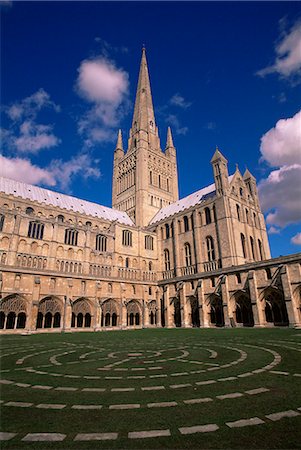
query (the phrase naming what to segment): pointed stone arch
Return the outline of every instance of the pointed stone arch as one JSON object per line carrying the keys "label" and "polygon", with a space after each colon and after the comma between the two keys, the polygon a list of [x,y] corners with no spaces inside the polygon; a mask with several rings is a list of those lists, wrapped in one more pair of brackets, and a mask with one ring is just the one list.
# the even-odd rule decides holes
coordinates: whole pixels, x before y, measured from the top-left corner
{"label": "pointed stone arch", "polygon": [[62,300],[55,296],[48,296],[41,299],[39,303],[36,327],[37,329],[44,328],[61,328],[62,317],[63,313],[63,304]]}
{"label": "pointed stone arch", "polygon": [[269,286],[262,292],[261,296],[261,300],[264,301],[264,309],[266,321],[268,323],[274,324],[276,326],[289,326],[289,320],[283,292],[281,288],[276,286]]}
{"label": "pointed stone arch", "polygon": [[135,300],[130,300],[127,305],[127,325],[130,326],[137,326],[141,325],[141,313],[142,311],[141,306],[139,302]]}
{"label": "pointed stone arch", "polygon": [[119,309],[117,303],[114,299],[110,298],[106,300],[105,300],[102,305],[102,309],[101,326],[106,327],[114,327],[118,326],[119,322]]}
{"label": "pointed stone arch", "polygon": [[81,297],[77,299],[72,303],[72,308],[71,327],[74,328],[72,327],[83,328],[81,327],[87,328],[91,327],[92,315],[92,306],[90,300],[84,297]]}
{"label": "pointed stone arch", "polygon": [[225,324],[223,305],[222,297],[215,293],[213,293],[208,296],[208,304],[210,307],[209,315],[210,317],[210,324],[216,327],[223,327]]}
{"label": "pointed stone arch", "polygon": [[295,287],[293,291],[293,295],[292,295],[294,302],[296,306],[297,312],[297,323],[301,323],[301,283]]}
{"label": "pointed stone arch", "polygon": [[156,300],[151,300],[148,304],[149,323],[152,326],[157,325],[157,305]]}
{"label": "pointed stone arch", "polygon": [[0,300],[0,329],[24,329],[26,325],[27,315],[27,303],[24,297],[18,294],[12,294],[7,296]]}
{"label": "pointed stone arch", "polygon": [[197,328],[195,327],[199,328],[201,323],[200,318],[200,307],[197,296],[193,295],[190,295],[188,299],[191,309],[191,326]]}
{"label": "pointed stone arch", "polygon": [[235,308],[234,310],[236,321],[236,323],[242,326],[247,327],[254,327],[254,319],[251,300],[249,294],[246,290],[238,290],[233,294],[232,298],[234,301]]}

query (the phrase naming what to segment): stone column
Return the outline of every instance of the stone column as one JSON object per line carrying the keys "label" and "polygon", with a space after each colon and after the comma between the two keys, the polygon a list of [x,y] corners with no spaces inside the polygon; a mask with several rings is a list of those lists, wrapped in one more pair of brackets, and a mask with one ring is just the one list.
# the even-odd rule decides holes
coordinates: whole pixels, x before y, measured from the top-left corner
{"label": "stone column", "polygon": [[280,270],[281,280],[283,289],[283,293],[288,316],[289,320],[289,326],[295,326],[297,325],[299,321],[298,316],[298,311],[296,306],[293,302],[293,298],[291,286],[289,276],[288,269],[286,265],[284,265]]}
{"label": "stone column", "polygon": [[150,311],[149,310],[149,302],[145,301],[144,304],[144,327],[147,328],[150,326],[149,315]]}
{"label": "stone column", "polygon": [[204,280],[199,280],[198,285],[198,294],[199,302],[202,308],[203,324],[204,328],[208,328],[211,326],[210,319],[210,310],[211,308],[209,302],[207,301],[206,300],[204,292]]}
{"label": "stone column", "polygon": [[265,325],[265,317],[263,309],[262,311],[262,306],[258,297],[258,292],[257,288],[256,275],[254,270],[253,270],[248,273],[248,279],[250,298],[252,309],[254,321],[254,327],[261,327]]}
{"label": "stone column", "polygon": [[28,311],[27,324],[26,329],[29,331],[34,331],[36,330],[37,318],[38,314],[39,302],[38,300],[34,301],[29,305]]}
{"label": "stone column", "polygon": [[172,308],[170,304],[170,297],[169,299],[170,293],[170,288],[168,285],[164,287],[164,303],[166,310],[166,327],[169,328],[173,328],[174,324],[172,318],[172,314],[171,310]]}
{"label": "stone column", "polygon": [[156,290],[156,309],[157,325],[155,326],[159,327],[162,327],[161,320],[161,299],[160,290],[158,287]]}
{"label": "stone column", "polygon": [[228,276],[224,275],[221,282],[221,288],[222,300],[224,317],[225,327],[230,327],[229,308],[229,297],[228,282],[227,277]]}
{"label": "stone column", "polygon": [[197,287],[195,292],[196,298],[198,305],[199,314],[200,322],[200,327],[204,326],[204,315],[203,300],[202,281],[203,280],[198,280],[198,282]]}
{"label": "stone column", "polygon": [[181,311],[183,307],[183,319],[182,326],[186,328],[192,327],[191,326],[191,320],[189,320],[189,307],[186,295],[186,287],[185,282],[183,282],[179,290],[180,299],[181,309]]}
{"label": "stone column", "polygon": [[179,242],[179,237],[178,239],[179,233],[179,225],[177,220],[176,218],[173,222],[173,238],[172,236],[173,242],[174,261],[175,267],[174,265],[175,276],[179,276],[181,275],[180,271],[181,263],[179,251],[180,247]]}
{"label": "stone column", "polygon": [[72,311],[72,304],[70,299],[66,296],[64,298],[65,305],[64,308],[64,331],[70,331],[71,329]]}
{"label": "stone column", "polygon": [[195,211],[194,220],[194,228],[193,232],[195,248],[196,256],[195,263],[197,267],[197,272],[201,272],[202,270],[202,262],[203,258],[202,253],[202,243],[200,234],[201,224],[201,219],[199,211]]}
{"label": "stone column", "polygon": [[122,306],[121,313],[121,328],[127,328],[127,311],[126,300],[124,297],[121,302]]}

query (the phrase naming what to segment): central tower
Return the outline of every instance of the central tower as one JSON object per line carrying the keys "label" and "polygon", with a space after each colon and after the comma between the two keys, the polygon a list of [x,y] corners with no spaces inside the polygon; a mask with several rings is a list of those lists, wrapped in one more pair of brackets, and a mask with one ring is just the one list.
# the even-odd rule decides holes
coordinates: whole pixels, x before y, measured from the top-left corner
{"label": "central tower", "polygon": [[161,149],[158,131],[155,120],[145,48],[143,48],[132,124],[129,134],[128,147],[124,152],[121,130],[119,130],[117,144],[114,153],[112,204],[113,208],[127,212],[137,226],[143,227],[147,226],[154,215],[162,208],[178,200],[178,180],[176,156],[176,152],[173,142],[170,127],[167,131],[167,141],[165,151]]}

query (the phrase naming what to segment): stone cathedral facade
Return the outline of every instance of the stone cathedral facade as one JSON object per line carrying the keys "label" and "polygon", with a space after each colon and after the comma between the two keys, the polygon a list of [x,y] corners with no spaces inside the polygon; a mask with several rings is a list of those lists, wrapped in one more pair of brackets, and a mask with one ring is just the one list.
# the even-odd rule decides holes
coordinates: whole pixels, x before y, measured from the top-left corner
{"label": "stone cathedral facade", "polygon": [[211,160],[213,183],[179,200],[176,150],[169,127],[167,132],[166,147],[162,149],[154,113],[146,56],[143,49],[132,124],[126,150],[120,130],[114,154],[112,208],[107,207],[45,189],[0,177],[0,332],[11,333],[121,329],[151,327],[184,327],[301,326],[301,254],[271,259],[264,218],[260,208],[255,179],[247,169],[243,175],[237,167],[234,174],[229,175],[226,158],[217,148]]}

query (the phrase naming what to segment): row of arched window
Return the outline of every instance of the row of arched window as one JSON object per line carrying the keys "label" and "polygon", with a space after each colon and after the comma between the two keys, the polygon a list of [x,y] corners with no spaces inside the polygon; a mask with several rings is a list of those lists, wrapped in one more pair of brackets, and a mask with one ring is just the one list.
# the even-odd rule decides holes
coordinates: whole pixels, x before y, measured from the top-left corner
{"label": "row of arched window", "polygon": [[[215,261],[216,258],[214,242],[212,236],[207,236],[205,242],[206,242],[207,258],[208,261]],[[188,267],[192,265],[192,257],[191,246],[189,243],[185,243],[184,246],[184,256],[185,266]],[[171,269],[170,256],[170,252],[168,249],[164,249],[164,261],[165,271],[169,271]]]}
{"label": "row of arched window", "polygon": [[[242,222],[243,221],[243,217],[240,206],[237,203],[236,205],[236,209],[237,217],[238,221]],[[245,210],[245,222],[252,225],[249,211],[246,207]],[[253,225],[256,227],[258,227],[258,223],[257,216],[255,212],[253,212]]]}
{"label": "row of arched window", "polygon": [[[178,221],[179,232],[187,232],[193,229],[194,228],[193,215],[189,216],[185,215],[184,217],[183,215],[183,221]],[[216,212],[215,205],[213,205],[212,212],[209,207],[204,208],[205,221],[205,225],[209,225],[210,224],[214,221],[216,221]],[[163,239],[168,239],[173,236],[173,224],[171,223],[170,225],[166,223],[161,229],[162,240]]]}
{"label": "row of arched window", "polygon": [[[247,259],[248,257],[248,251],[247,247],[246,238],[245,236],[242,232],[240,235],[241,240],[242,252],[244,258]],[[252,236],[250,236],[250,245],[251,253],[250,257],[254,260],[256,260],[256,252],[254,240]],[[262,260],[264,259],[263,248],[262,243],[260,239],[258,239],[257,242],[259,259]]]}

